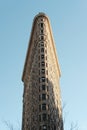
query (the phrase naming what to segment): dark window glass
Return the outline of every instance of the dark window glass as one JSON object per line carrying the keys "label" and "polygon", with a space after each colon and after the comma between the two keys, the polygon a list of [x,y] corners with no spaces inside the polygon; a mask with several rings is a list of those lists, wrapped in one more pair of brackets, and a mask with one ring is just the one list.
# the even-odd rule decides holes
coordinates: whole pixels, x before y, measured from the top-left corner
{"label": "dark window glass", "polygon": [[39,115],[39,120],[41,123],[41,115]]}
{"label": "dark window glass", "polygon": [[43,130],[47,130],[47,126],[45,125],[43,125]]}
{"label": "dark window glass", "polygon": [[41,46],[44,46],[44,44],[45,43],[41,42]]}
{"label": "dark window glass", "polygon": [[40,69],[39,71],[39,76],[40,74]]}
{"label": "dark window glass", "polygon": [[43,23],[41,23],[41,28],[43,28]]}
{"label": "dark window glass", "polygon": [[40,77],[39,79],[39,84],[40,82]]}
{"label": "dark window glass", "polygon": [[44,59],[44,55],[42,53],[41,58]]}
{"label": "dark window glass", "polygon": [[39,68],[40,67],[40,63],[38,63]]}
{"label": "dark window glass", "polygon": [[41,111],[41,105],[39,105],[39,111]]}
{"label": "dark window glass", "polygon": [[54,124],[54,130],[56,130],[56,126]]}
{"label": "dark window glass", "polygon": [[43,74],[45,74],[45,69],[42,69],[41,72]]}
{"label": "dark window glass", "polygon": [[45,62],[44,61],[40,63],[42,64],[40,65],[45,66]]}
{"label": "dark window glass", "polygon": [[41,48],[41,52],[44,52],[44,48]]}
{"label": "dark window glass", "polygon": [[44,40],[44,36],[41,36],[41,40]]}
{"label": "dark window glass", "polygon": [[45,85],[42,85],[42,90],[45,90]]}
{"label": "dark window glass", "polygon": [[[43,121],[46,121],[47,117],[48,116],[44,113],[45,114],[42,114]],[[45,129],[44,128],[44,130],[45,130]]]}
{"label": "dark window glass", "polygon": [[44,102],[42,105],[42,110],[46,110],[46,104]]}
{"label": "dark window glass", "polygon": [[42,82],[45,82],[45,77],[42,77]]}
{"label": "dark window glass", "polygon": [[42,21],[43,21],[42,17],[41,20]]}
{"label": "dark window glass", "polygon": [[40,91],[40,85],[39,87],[39,93]]}
{"label": "dark window glass", "polygon": [[41,126],[40,125],[39,130],[41,130]]}
{"label": "dark window glass", "polygon": [[46,100],[46,94],[42,94],[42,100]]}
{"label": "dark window glass", "polygon": [[41,101],[41,95],[39,95],[39,101]]}
{"label": "dark window glass", "polygon": [[39,42],[38,47],[40,47],[40,43]]}
{"label": "dark window glass", "polygon": [[50,126],[48,126],[48,130],[50,130]]}
{"label": "dark window glass", "polygon": [[47,130],[47,128],[43,128],[43,130]]}
{"label": "dark window glass", "polygon": [[38,58],[40,61],[40,56]]}
{"label": "dark window glass", "polygon": [[47,87],[47,92],[48,90],[48,85]]}
{"label": "dark window glass", "polygon": [[41,34],[43,34],[43,30],[41,30]]}

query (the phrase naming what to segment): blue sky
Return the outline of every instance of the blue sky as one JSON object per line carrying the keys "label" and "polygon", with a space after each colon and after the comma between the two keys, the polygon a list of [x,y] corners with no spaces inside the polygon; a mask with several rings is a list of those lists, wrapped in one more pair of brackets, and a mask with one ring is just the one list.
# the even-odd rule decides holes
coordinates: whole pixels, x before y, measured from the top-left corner
{"label": "blue sky", "polygon": [[65,104],[66,102],[65,113],[66,118],[65,125],[65,130],[69,130],[71,122],[78,123],[79,130],[87,130],[87,57],[86,59],[87,53],[87,0],[54,0],[48,1],[50,0],[36,0],[38,1],[30,0],[25,1],[21,0],[0,0],[0,130],[8,130],[4,123],[5,120],[12,123],[15,128],[17,128],[19,123],[21,128],[22,107],[23,84],[21,80],[23,69],[29,39],[31,30],[32,23],[34,16],[40,12],[44,12],[49,16],[51,23],[52,28],[58,56],[61,70],[61,77],[60,82],[62,99]]}

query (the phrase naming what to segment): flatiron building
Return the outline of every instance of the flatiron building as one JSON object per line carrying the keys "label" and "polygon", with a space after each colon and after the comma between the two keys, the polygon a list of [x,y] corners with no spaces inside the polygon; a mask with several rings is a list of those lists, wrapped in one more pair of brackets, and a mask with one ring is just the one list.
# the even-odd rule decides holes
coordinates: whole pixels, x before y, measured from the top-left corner
{"label": "flatiron building", "polygon": [[55,45],[52,33],[50,22],[48,17],[43,13],[38,13],[40,14],[36,15],[33,21],[30,39],[26,57],[25,62],[22,78],[22,80],[24,84],[23,103],[23,107],[22,126],[22,130],[63,130],[62,110],[61,105],[60,87],[59,82],[60,75],[60,70],[57,57]]}

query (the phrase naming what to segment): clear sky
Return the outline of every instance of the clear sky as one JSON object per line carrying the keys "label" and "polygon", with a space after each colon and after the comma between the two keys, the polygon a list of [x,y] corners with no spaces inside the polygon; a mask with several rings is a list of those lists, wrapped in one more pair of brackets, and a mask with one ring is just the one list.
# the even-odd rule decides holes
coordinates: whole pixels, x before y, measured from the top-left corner
{"label": "clear sky", "polygon": [[61,77],[60,81],[62,100],[66,105],[64,114],[66,118],[65,125],[65,130],[69,130],[71,122],[78,123],[79,130],[87,130],[87,0],[24,0],[0,0],[0,130],[8,130],[3,121],[11,122],[16,129],[17,130],[19,124],[21,128],[22,110],[22,102],[23,88],[23,84],[21,80],[23,69],[29,39],[31,30],[32,23],[34,16],[40,12],[44,12],[49,16],[51,23],[52,28],[58,56],[61,70]]}

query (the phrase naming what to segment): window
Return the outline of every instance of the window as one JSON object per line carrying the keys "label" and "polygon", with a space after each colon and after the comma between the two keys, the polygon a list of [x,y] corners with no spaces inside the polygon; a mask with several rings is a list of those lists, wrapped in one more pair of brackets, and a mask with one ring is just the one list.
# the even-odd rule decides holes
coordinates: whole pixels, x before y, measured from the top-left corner
{"label": "window", "polygon": [[42,64],[40,65],[45,66],[45,62],[44,61],[40,63]]}
{"label": "window", "polygon": [[40,74],[40,69],[39,71],[39,76]]}
{"label": "window", "polygon": [[48,130],[50,130],[50,126],[48,126]]}
{"label": "window", "polygon": [[43,34],[43,30],[39,30],[41,31],[41,34]]}
{"label": "window", "polygon": [[[45,114],[42,114],[43,121],[46,121],[47,117],[48,116],[44,113]],[[45,129],[44,128],[44,130],[45,130]]]}
{"label": "window", "polygon": [[54,130],[56,130],[56,126],[54,124]]}
{"label": "window", "polygon": [[39,84],[40,82],[40,77],[39,79]]}
{"label": "window", "polygon": [[46,110],[46,103],[43,103],[42,106],[42,110]]}
{"label": "window", "polygon": [[41,28],[43,28],[43,23],[39,24],[41,25]]}
{"label": "window", "polygon": [[42,100],[46,100],[46,94],[42,94]]}
{"label": "window", "polygon": [[39,120],[41,123],[41,115],[39,115]]}
{"label": "window", "polygon": [[44,40],[44,36],[41,36],[41,40]]}
{"label": "window", "polygon": [[45,82],[45,77],[42,77],[42,82]]}
{"label": "window", "polygon": [[45,85],[42,85],[42,90],[45,90]]}
{"label": "window", "polygon": [[40,85],[39,87],[39,93],[40,91]]}
{"label": "window", "polygon": [[41,101],[41,95],[39,95],[39,101]]}
{"label": "window", "polygon": [[39,42],[38,47],[40,47],[40,43]]}
{"label": "window", "polygon": [[40,63],[38,63],[39,68],[40,67]]}
{"label": "window", "polygon": [[41,126],[40,125],[39,130],[41,130]]}
{"label": "window", "polygon": [[39,105],[39,111],[41,111],[41,105]]}
{"label": "window", "polygon": [[44,52],[44,48],[41,48],[41,52]]}
{"label": "window", "polygon": [[41,46],[44,46],[44,44],[45,43],[41,42]]}
{"label": "window", "polygon": [[43,21],[43,18],[41,18],[41,21]]}
{"label": "window", "polygon": [[42,53],[41,58],[44,59],[44,55]]}
{"label": "window", "polygon": [[40,60],[40,56],[39,55],[38,60]]}
{"label": "window", "polygon": [[26,126],[27,130],[29,127],[29,125],[27,123]]}
{"label": "window", "polygon": [[45,74],[45,69],[42,69],[41,72],[43,74]]}
{"label": "window", "polygon": [[47,130],[47,126],[45,125],[43,125],[43,130]]}

